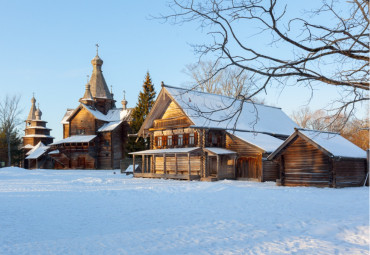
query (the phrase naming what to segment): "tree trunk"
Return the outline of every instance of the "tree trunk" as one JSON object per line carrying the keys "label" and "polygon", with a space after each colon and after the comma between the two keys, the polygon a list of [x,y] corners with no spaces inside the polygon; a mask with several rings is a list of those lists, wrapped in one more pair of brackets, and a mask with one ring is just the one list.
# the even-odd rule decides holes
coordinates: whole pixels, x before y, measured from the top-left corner
{"label": "tree trunk", "polygon": [[8,148],[8,165],[10,168],[11,164],[11,153],[10,138],[10,134],[8,133],[7,132],[6,137]]}

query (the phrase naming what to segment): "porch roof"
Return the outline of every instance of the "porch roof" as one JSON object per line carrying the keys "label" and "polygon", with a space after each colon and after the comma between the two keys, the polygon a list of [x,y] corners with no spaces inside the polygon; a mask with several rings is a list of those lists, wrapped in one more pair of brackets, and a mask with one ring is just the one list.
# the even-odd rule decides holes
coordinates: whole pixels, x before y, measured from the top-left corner
{"label": "porch roof", "polygon": [[222,148],[216,147],[208,147],[204,148],[204,150],[213,154],[218,155],[233,154],[237,154],[237,152]]}
{"label": "porch roof", "polygon": [[85,143],[89,142],[95,138],[97,136],[95,135],[75,135],[77,136],[72,136],[64,139],[57,142],[52,143],[51,145],[55,145],[67,143]]}
{"label": "porch roof", "polygon": [[162,149],[149,150],[134,152],[128,154],[135,155],[143,155],[162,154],[186,154],[194,151],[200,149],[200,147],[191,147],[187,148],[180,148]]}

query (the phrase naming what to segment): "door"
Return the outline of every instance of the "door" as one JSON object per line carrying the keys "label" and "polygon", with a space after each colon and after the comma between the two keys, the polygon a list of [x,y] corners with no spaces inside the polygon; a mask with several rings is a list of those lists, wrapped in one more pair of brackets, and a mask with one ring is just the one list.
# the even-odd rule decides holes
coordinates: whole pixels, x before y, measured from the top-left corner
{"label": "door", "polygon": [[237,161],[237,178],[252,178],[256,179],[259,178],[259,169],[258,158],[252,157],[240,157]]}
{"label": "door", "polygon": [[217,157],[213,156],[209,156],[209,170],[208,172],[210,176],[216,176],[217,174]]}

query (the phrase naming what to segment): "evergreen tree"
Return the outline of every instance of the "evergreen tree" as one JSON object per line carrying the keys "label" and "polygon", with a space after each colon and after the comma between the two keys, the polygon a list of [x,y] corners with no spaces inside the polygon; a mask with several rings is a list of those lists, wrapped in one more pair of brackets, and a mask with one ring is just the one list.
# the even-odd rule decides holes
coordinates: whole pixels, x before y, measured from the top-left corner
{"label": "evergreen tree", "polygon": [[[143,91],[139,93],[138,101],[135,108],[134,108],[132,113],[131,132],[136,134],[140,129],[143,123],[150,111],[155,101],[156,94],[153,83],[152,83],[149,72],[147,72],[146,75],[143,86]],[[130,152],[144,150],[149,148],[149,143],[145,141],[141,136],[136,143],[136,137],[129,137],[128,149]]]}
{"label": "evergreen tree", "polygon": [[[17,130],[16,130],[11,133],[10,138],[10,143],[11,161],[12,165],[19,166],[22,160],[22,151],[20,148],[22,144],[22,141],[19,135]],[[8,150],[8,145],[6,135],[4,131],[0,128],[0,168],[1,166],[2,162],[6,162],[6,165],[9,165],[8,159],[9,161]]]}

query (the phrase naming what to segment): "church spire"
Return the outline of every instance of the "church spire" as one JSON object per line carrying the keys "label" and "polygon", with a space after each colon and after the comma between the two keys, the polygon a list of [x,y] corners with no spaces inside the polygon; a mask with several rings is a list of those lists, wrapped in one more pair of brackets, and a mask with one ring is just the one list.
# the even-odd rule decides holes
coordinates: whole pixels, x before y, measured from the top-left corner
{"label": "church spire", "polygon": [[32,120],[36,119],[36,114],[35,116],[36,108],[36,100],[34,96],[34,92],[33,95],[33,97],[31,99],[31,107],[27,120]]}
{"label": "church spire", "polygon": [[102,72],[101,67],[103,63],[103,60],[99,57],[98,53],[98,49],[99,45],[97,43],[96,45],[97,49],[97,53],[95,57],[93,58],[91,62],[93,66],[93,70],[89,84],[90,84],[90,89],[92,97],[96,98],[100,98],[113,99],[107,85]]}
{"label": "church spire", "polygon": [[124,110],[128,109],[127,108],[127,102],[125,98],[125,93],[126,93],[124,89],[123,91],[123,100],[121,102],[123,109]]}

